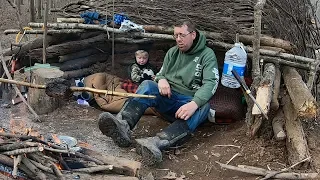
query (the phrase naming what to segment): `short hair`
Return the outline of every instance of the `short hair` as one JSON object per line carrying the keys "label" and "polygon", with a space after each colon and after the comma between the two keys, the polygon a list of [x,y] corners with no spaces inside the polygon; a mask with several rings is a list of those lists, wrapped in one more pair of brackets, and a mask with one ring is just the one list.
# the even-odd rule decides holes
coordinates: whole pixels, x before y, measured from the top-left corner
{"label": "short hair", "polygon": [[177,21],[174,25],[174,27],[181,27],[185,25],[187,26],[187,29],[189,32],[196,31],[196,25],[189,20],[181,20]]}
{"label": "short hair", "polygon": [[145,55],[145,56],[149,57],[149,55],[147,51],[143,50],[138,50],[135,52],[135,56],[141,55]]}

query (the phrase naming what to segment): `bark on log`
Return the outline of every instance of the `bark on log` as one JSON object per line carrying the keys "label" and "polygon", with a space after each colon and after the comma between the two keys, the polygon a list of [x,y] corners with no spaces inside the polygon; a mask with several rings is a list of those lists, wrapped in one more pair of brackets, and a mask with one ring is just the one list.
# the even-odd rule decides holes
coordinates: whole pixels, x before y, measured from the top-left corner
{"label": "bark on log", "polygon": [[102,62],[100,63],[94,64],[87,68],[82,68],[77,70],[69,71],[64,71],[62,78],[67,79],[83,77],[85,77],[91,74],[102,72],[106,72],[105,71],[110,64],[106,62]]}
{"label": "bark on log", "polygon": [[283,109],[279,109],[276,114],[272,121],[272,125],[275,139],[278,141],[281,141],[285,139],[286,138],[286,134],[284,130],[284,126],[285,120],[284,114],[282,110]]}
{"label": "bark on log", "polygon": [[302,79],[299,73],[293,68],[288,67],[284,67],[283,70],[283,75],[284,81],[290,96],[295,109],[296,109],[299,116],[300,117],[311,118],[315,116],[316,114],[317,108],[317,104],[309,89],[308,89],[306,85]]}
{"label": "bark on log", "polygon": [[[288,41],[264,35],[261,35],[260,42],[261,45],[265,46],[276,47],[284,49],[291,52],[292,48],[291,43]],[[154,33],[158,33],[173,34],[173,29],[172,27],[168,27],[153,25],[143,25],[143,28],[148,32]],[[233,39],[230,39],[230,35],[229,34],[227,35],[223,33],[217,33],[205,31],[200,31],[203,32],[206,36],[206,37],[211,39],[223,41],[233,41]],[[239,35],[239,41],[244,43],[245,44],[252,44],[253,39],[254,41],[254,36],[248,35]]]}
{"label": "bark on log", "polygon": [[[28,51],[32,49],[41,48],[43,44],[43,38],[41,37],[39,37],[35,39],[36,40],[25,42],[27,43],[22,43],[22,45],[21,49],[19,53],[19,57],[21,57],[25,55]],[[72,39],[77,38],[77,36],[63,35],[57,35],[59,36],[54,35],[52,36],[48,36],[47,39],[48,45],[57,44],[62,42],[66,40],[67,39]],[[18,53],[18,52],[20,48],[14,48],[11,52],[11,49],[7,49],[3,52],[4,54],[4,56],[10,56],[10,55]]]}
{"label": "bark on log", "polygon": [[[271,171],[261,168],[254,167],[250,166],[242,165],[238,165],[238,167],[221,163],[216,161],[222,168],[224,168],[236,171],[252,174],[261,176],[265,176],[269,174],[275,173],[277,171]],[[297,173],[291,172],[293,173],[280,173],[275,175],[274,178],[281,179],[313,179],[318,178],[318,173]]]}
{"label": "bark on log", "polygon": [[74,169],[71,171],[76,172],[91,173],[99,172],[101,171],[105,171],[109,172],[113,169],[113,165],[101,165],[99,166],[92,167],[86,168]]}
{"label": "bark on log", "polygon": [[0,146],[0,151],[9,151],[17,149],[32,147],[39,146],[39,143],[31,142],[14,142],[16,143],[4,145]]}
{"label": "bark on log", "polygon": [[[285,120],[285,126],[287,134],[286,146],[288,151],[288,160],[291,165],[301,161],[307,158],[310,158],[310,154],[309,149],[307,143],[302,125],[299,119],[298,118],[297,112],[294,107],[289,96],[287,94],[286,96],[282,98],[282,104],[284,104],[283,109],[284,114],[286,119]],[[307,168],[309,167],[310,161],[310,160],[301,164],[300,167]]]}
{"label": "bark on log", "polygon": [[80,69],[89,67],[89,66],[94,64],[98,62],[103,62],[107,61],[109,55],[108,54],[104,54],[100,53],[101,54],[96,54],[85,57],[80,58],[68,61],[63,63],[55,64],[54,65],[59,67],[61,71],[68,71]]}
{"label": "bark on log", "polygon": [[[57,34],[73,34],[86,32],[86,30],[82,29],[62,29],[60,30],[48,30],[47,33],[48,35]],[[16,34],[20,32],[20,30],[16,29],[8,29],[4,31],[5,36],[6,35],[11,34]],[[44,31],[42,30],[25,30],[25,33],[28,34],[43,34]]]}
{"label": "bark on log", "polygon": [[[45,114],[53,111],[60,106],[60,100],[56,98],[50,97],[46,94],[44,89],[29,89],[28,94],[28,101],[38,114]],[[51,80],[55,78],[59,78],[63,76],[63,72],[57,69],[50,68],[40,68],[32,71],[31,83],[36,84],[45,84]]]}
{"label": "bark on log", "polygon": [[[272,97],[273,89],[273,85],[275,77],[275,66],[271,63],[267,63],[266,65],[265,63],[265,68],[263,74],[263,78],[261,81],[257,91],[256,99],[259,105],[261,106],[265,113],[268,113],[270,108],[270,104]],[[255,103],[252,110],[252,114],[254,115],[258,115],[262,114],[260,110]]]}
{"label": "bark on log", "polygon": [[82,18],[57,18],[57,22],[60,23],[83,23],[85,20]]}
{"label": "bark on log", "polygon": [[40,152],[44,150],[43,147],[29,147],[31,148],[17,149],[10,151],[2,152],[1,154],[7,155],[11,156],[9,155],[17,155],[26,153],[39,152]]}
{"label": "bark on log", "polygon": [[[306,63],[314,63],[315,61],[315,59],[295,55],[286,53],[280,53],[276,51],[269,50],[263,49],[259,49],[261,55],[262,55],[274,57],[278,57],[286,60],[289,61],[295,62],[298,61]],[[222,42],[221,42],[209,40],[207,41],[209,46],[214,46],[221,47],[226,49],[230,49],[235,45]],[[245,50],[249,53],[252,53],[253,51],[252,47],[248,46],[245,46]]]}
{"label": "bark on log", "polygon": [[279,103],[278,98],[280,90],[281,78],[281,74],[279,65],[276,65],[275,68],[275,75],[273,91],[272,98],[270,106],[270,109],[275,112],[276,111],[279,109]]}
{"label": "bark on log", "polygon": [[61,180],[65,180],[66,179],[59,169],[56,164],[52,163],[51,162],[51,167],[54,172],[56,176],[59,176],[57,177]]}
{"label": "bark on log", "polygon": [[141,167],[141,163],[136,161],[129,160],[124,158],[117,157],[106,155],[104,155],[86,148],[83,148],[84,152],[84,154],[86,154],[90,156],[100,160],[106,164],[108,164],[113,165],[113,169],[112,171],[118,174],[122,174],[130,176],[136,176],[140,175],[138,174]]}
{"label": "bark on log", "polygon": [[73,53],[60,56],[59,57],[59,62],[62,63],[60,62],[65,62],[67,61],[76,59],[89,56],[90,55],[96,54],[102,51],[98,50],[100,49],[94,48],[89,48],[91,49],[86,49],[82,51]]}
{"label": "bark on log", "polygon": [[28,158],[24,157],[22,159],[23,164],[28,167],[28,169],[32,171],[36,176],[37,177],[33,177],[36,179],[45,180],[47,179],[46,175],[42,172],[35,166],[30,162]]}
{"label": "bark on log", "polygon": [[[96,47],[104,43],[106,43],[107,35],[103,34],[100,35],[92,38],[78,41],[72,41],[56,45],[50,46],[47,49],[47,59],[52,58],[67,54],[73,53],[85,49],[89,47],[92,48],[92,47]],[[29,56],[33,59],[41,60],[42,54],[42,49],[33,49],[28,53],[28,57]]]}
{"label": "bark on log", "polygon": [[[82,179],[89,179],[106,180],[139,180],[139,178],[135,177],[126,176],[114,175],[96,174],[89,174],[85,173],[77,172],[77,176],[78,174],[81,178]],[[74,174],[66,173],[68,174],[63,174],[65,175],[67,179],[72,179],[74,178]]]}

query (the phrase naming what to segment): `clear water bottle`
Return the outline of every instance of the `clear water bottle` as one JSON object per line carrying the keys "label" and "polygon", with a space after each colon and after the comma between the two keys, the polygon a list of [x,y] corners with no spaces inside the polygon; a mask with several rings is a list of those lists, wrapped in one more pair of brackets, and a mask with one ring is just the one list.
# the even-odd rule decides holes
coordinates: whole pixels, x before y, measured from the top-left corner
{"label": "clear water bottle", "polygon": [[233,88],[239,88],[240,84],[233,75],[231,71],[234,70],[239,74],[241,78],[244,78],[244,75],[247,58],[247,54],[244,48],[242,43],[235,43],[234,47],[226,52],[225,55],[224,65],[221,80],[221,84],[226,87]]}

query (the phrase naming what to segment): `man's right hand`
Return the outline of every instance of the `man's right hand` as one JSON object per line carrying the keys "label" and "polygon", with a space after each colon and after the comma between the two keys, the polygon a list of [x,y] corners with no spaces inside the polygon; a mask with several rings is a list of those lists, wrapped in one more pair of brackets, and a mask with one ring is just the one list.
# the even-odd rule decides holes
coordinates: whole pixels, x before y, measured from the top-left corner
{"label": "man's right hand", "polygon": [[168,96],[169,99],[171,96],[171,89],[169,84],[167,80],[165,79],[160,79],[158,82],[158,87],[159,91],[162,96]]}

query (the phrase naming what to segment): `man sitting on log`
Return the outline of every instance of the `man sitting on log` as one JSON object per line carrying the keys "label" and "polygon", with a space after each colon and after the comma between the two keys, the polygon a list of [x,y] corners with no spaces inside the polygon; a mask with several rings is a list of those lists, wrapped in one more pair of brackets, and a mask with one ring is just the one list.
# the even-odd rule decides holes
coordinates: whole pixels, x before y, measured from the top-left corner
{"label": "man sitting on log", "polygon": [[159,73],[157,73],[154,81],[150,80],[143,81],[138,88],[136,94],[155,95],[156,99],[134,98],[127,100],[120,112],[115,116],[107,112],[100,114],[99,119],[99,128],[104,135],[112,138],[115,143],[121,147],[129,147],[133,141],[131,136],[132,130],[138,122],[146,109],[149,107],[154,107],[169,120],[173,123],[167,127],[155,136],[141,139],[136,139],[137,147],[137,153],[141,154],[145,162],[152,164],[162,162],[162,155],[161,151],[167,148],[184,142],[197,127],[207,119],[210,107],[208,100],[212,97],[216,90],[218,85],[219,77],[217,66],[217,60],[214,51],[206,46],[206,37],[196,29],[194,24],[189,21],[182,21],[174,27],[174,35],[177,45],[169,49],[164,59],[163,65]]}

